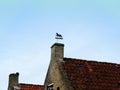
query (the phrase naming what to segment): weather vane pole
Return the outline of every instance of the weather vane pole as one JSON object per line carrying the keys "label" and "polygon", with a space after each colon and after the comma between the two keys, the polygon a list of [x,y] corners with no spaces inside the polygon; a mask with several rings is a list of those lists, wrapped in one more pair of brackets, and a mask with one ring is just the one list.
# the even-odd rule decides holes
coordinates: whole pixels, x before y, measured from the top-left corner
{"label": "weather vane pole", "polygon": [[56,37],[55,38],[57,41],[58,43],[58,40],[62,40],[63,38],[61,34],[56,33]]}

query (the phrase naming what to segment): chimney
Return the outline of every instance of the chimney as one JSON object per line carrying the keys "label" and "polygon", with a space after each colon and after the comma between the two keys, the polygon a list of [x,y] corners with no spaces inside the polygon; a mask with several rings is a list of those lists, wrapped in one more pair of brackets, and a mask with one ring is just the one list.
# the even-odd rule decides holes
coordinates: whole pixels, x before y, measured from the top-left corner
{"label": "chimney", "polygon": [[52,45],[51,48],[51,60],[55,60],[60,61],[58,60],[62,61],[64,57],[64,44],[60,43],[56,43]]}
{"label": "chimney", "polygon": [[14,88],[13,87],[17,85],[18,85],[19,77],[19,73],[17,72],[18,73],[13,73],[9,75],[9,83],[8,90],[14,90]]}

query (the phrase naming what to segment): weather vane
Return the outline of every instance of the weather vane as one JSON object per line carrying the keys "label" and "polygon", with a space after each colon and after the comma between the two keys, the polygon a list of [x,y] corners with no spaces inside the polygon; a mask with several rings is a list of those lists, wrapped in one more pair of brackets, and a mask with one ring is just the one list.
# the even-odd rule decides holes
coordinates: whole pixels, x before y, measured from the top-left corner
{"label": "weather vane", "polygon": [[58,43],[58,40],[62,40],[63,38],[61,34],[56,33],[56,37],[55,38],[57,41]]}

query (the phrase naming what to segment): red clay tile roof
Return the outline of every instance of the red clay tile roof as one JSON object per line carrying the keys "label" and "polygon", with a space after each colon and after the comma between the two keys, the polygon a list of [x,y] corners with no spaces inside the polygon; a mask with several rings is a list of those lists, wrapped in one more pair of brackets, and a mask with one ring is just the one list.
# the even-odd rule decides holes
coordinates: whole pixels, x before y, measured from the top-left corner
{"label": "red clay tile roof", "polygon": [[90,61],[78,59],[64,58],[64,61],[62,65],[63,65],[63,68],[67,76],[67,77],[70,81],[71,85],[74,89],[75,90],[120,90],[120,64],[109,63],[103,62]]}
{"label": "red clay tile roof", "polygon": [[43,90],[43,86],[41,85],[28,84],[20,84],[19,87],[20,85],[20,90]]}

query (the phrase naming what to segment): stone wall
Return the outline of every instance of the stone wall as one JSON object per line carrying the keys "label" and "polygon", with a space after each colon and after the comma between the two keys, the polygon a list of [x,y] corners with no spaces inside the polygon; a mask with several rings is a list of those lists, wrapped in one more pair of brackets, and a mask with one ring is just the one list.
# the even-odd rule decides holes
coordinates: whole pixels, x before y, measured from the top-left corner
{"label": "stone wall", "polygon": [[51,84],[53,84],[54,88],[54,90],[73,90],[70,86],[69,82],[62,68],[62,65],[61,64],[65,62],[63,61],[64,55],[64,44],[56,43],[51,47],[51,59],[50,63],[46,77],[46,79],[44,85],[44,90],[47,90],[47,86]]}

